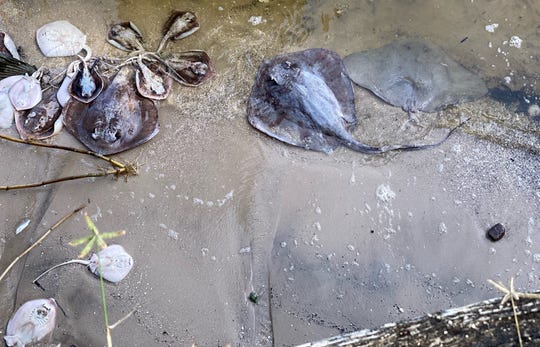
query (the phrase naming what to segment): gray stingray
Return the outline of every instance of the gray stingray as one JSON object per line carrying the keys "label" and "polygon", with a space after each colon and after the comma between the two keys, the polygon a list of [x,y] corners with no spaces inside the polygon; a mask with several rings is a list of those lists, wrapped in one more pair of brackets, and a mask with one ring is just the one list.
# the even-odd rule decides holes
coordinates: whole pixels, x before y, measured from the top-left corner
{"label": "gray stingray", "polygon": [[341,144],[354,150],[366,153],[381,153],[392,150],[401,149],[409,150],[426,148],[439,144],[414,146],[398,145],[375,147],[364,144],[353,138],[350,133],[357,124],[352,86],[342,61],[337,53],[319,48],[281,55],[263,63],[259,69],[247,106],[248,120],[252,126],[270,136],[289,144],[317,151],[330,152]]}
{"label": "gray stingray", "polygon": [[450,58],[442,49],[433,44],[419,40],[403,40],[394,42],[379,48],[350,54],[344,58],[344,63],[351,79],[355,83],[369,90],[388,103],[402,108],[408,112],[422,111],[427,112],[434,112],[442,109],[446,106],[474,100],[485,95],[487,91],[485,84],[480,78],[467,70],[458,63]]}

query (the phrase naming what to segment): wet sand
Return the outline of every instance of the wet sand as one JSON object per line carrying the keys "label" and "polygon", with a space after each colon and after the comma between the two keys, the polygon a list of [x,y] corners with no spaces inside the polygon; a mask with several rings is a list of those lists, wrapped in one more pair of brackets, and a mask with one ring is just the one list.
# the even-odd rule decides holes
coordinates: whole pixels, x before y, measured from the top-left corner
{"label": "wet sand", "polygon": [[[342,2],[337,7],[322,1],[250,3],[246,0],[231,5],[210,1],[185,1],[182,8],[196,11],[202,26],[196,34],[168,46],[169,50],[203,49],[214,59],[217,75],[199,88],[176,86],[168,100],[158,103],[161,131],[152,141],[115,158],[141,164],[139,175],[124,181],[107,178],[70,182],[31,190],[0,192],[0,265],[1,269],[66,213],[83,204],[100,231],[127,230],[127,235],[116,240],[134,257],[135,265],[128,277],[117,285],[106,284],[109,318],[113,323],[135,308],[135,314],[112,332],[117,346],[289,346],[499,296],[486,279],[506,281],[513,276],[520,291],[537,290],[540,286],[540,219],[540,122],[488,98],[433,114],[418,114],[420,126],[411,124],[402,110],[386,105],[367,92],[355,86],[358,126],[355,137],[372,144],[435,142],[463,117],[470,120],[441,146],[425,151],[369,156],[342,148],[329,155],[290,147],[255,131],[246,121],[245,105],[258,66],[265,57],[311,47],[326,47],[342,55],[379,46],[401,37],[425,38],[442,47],[461,64],[483,77],[490,87],[500,85],[508,75],[512,89],[526,88],[538,96],[540,6],[531,1],[473,1],[440,2],[426,1]],[[98,280],[80,265],[61,268],[41,280],[45,292],[32,285],[32,280],[49,266],[76,257],[80,249],[67,243],[88,233],[81,214],[61,226],[45,242],[23,259],[0,285],[0,330],[2,334],[12,311],[30,298],[55,297],[68,314],[59,318],[51,343],[67,346],[105,346]],[[123,55],[105,42],[108,23],[134,20],[151,46],[158,46],[161,27],[176,4],[164,1],[157,7],[150,2],[101,1],[99,6],[83,1],[5,1],[0,4],[0,26],[24,49],[26,62],[50,67],[67,66],[69,59],[43,58],[34,42],[33,31],[51,20],[67,19],[84,31],[95,55]],[[1,184],[24,183],[95,170],[103,163],[81,156],[1,142],[5,165],[0,168]],[[484,234],[495,223],[505,224],[508,234],[494,244]],[[55,143],[80,146],[68,133],[51,140]],[[14,231],[25,218],[32,220],[28,228],[17,236]],[[521,48],[509,47],[508,39],[516,35],[523,39]],[[257,305],[247,299],[251,291],[261,296]],[[248,22],[251,16],[262,16],[259,26]],[[493,34],[484,26],[499,23]],[[16,129],[3,132],[16,136]]]}

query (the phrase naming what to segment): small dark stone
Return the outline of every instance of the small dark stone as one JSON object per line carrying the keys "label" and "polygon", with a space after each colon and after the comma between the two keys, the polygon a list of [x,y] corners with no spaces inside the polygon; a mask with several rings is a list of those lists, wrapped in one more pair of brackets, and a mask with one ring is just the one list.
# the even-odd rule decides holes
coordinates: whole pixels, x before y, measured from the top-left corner
{"label": "small dark stone", "polygon": [[250,292],[248,299],[253,303],[256,304],[258,304],[259,299],[259,295],[255,292]]}
{"label": "small dark stone", "polygon": [[492,241],[497,241],[501,239],[505,234],[505,229],[503,225],[499,223],[496,224],[488,230],[487,235]]}

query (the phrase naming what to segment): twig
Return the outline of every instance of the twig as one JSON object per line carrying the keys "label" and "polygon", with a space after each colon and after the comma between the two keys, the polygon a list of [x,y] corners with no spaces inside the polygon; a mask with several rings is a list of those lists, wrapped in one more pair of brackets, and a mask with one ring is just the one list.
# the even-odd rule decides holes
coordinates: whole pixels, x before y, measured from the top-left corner
{"label": "twig", "polygon": [[87,206],[82,204],[81,206],[69,213],[63,217],[52,226],[34,243],[13,260],[0,276],[0,282],[14,265],[24,256],[34,248],[40,243],[54,230],[68,219],[81,210]]}
{"label": "twig", "polygon": [[63,150],[93,156],[100,159],[105,161],[118,168],[124,168],[127,166],[113,159],[89,150],[81,149],[65,146],[51,144],[30,140],[24,140],[12,137],[6,135],[0,134],[0,138],[5,140],[14,142],[19,143],[27,144],[35,146]]}
{"label": "twig", "polygon": [[109,329],[112,330],[116,328],[119,325],[129,318],[136,310],[134,309],[122,318],[112,325],[109,326]]}

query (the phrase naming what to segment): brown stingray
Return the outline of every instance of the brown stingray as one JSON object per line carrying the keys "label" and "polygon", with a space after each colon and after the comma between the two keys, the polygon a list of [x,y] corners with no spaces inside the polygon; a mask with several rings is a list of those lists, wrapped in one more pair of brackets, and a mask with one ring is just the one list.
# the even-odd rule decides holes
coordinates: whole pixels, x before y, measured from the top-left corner
{"label": "brown stingray", "polygon": [[64,117],[63,121],[68,131],[89,149],[101,154],[108,155],[118,153],[133,148],[150,140],[159,132],[158,111],[153,101],[139,95],[135,87],[134,70],[133,66],[124,66],[114,77],[104,91],[91,104],[85,104],[72,99],[66,106],[63,113]]}
{"label": "brown stingray", "polygon": [[19,111],[15,116],[15,123],[20,136],[23,139],[45,139],[54,135],[61,129],[61,124],[58,119],[62,111],[62,109],[56,98],[56,93],[50,92],[44,96],[42,100],[37,105],[31,109],[26,111]]}
{"label": "brown stingray", "polygon": [[169,68],[168,72],[175,81],[184,85],[191,86],[197,86],[203,83],[209,79],[214,75],[214,67],[207,53],[201,50],[192,50],[171,55],[163,60],[165,64]]}

